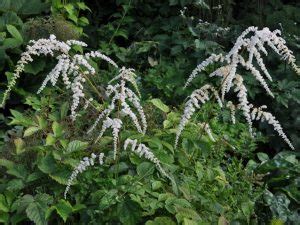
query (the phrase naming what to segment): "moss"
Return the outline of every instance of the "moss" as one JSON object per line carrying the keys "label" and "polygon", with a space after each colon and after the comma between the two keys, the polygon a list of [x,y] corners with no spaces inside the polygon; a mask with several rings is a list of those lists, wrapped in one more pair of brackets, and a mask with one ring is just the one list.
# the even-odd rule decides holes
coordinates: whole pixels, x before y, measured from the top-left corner
{"label": "moss", "polygon": [[37,40],[41,38],[48,38],[50,34],[54,34],[57,38],[58,40],[65,41],[72,39],[76,40],[80,38],[80,33],[75,25],[67,21],[61,16],[55,16],[57,17],[49,16],[45,17],[39,17],[31,19],[24,24],[23,32],[26,41],[33,40]]}

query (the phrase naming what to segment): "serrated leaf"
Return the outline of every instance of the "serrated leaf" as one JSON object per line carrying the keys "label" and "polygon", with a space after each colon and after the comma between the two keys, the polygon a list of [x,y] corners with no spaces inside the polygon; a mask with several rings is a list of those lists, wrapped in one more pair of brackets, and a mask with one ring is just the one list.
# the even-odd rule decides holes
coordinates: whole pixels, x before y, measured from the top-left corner
{"label": "serrated leaf", "polygon": [[59,201],[55,206],[55,208],[58,214],[60,215],[64,222],[66,222],[68,217],[69,217],[69,216],[73,211],[72,205],[69,202],[62,199],[62,200]]}
{"label": "serrated leaf", "polygon": [[118,204],[118,213],[120,220],[123,224],[130,225],[134,225],[138,223],[140,216],[141,218],[141,213],[140,206],[135,202],[130,199],[126,198],[124,201]]}
{"label": "serrated leaf", "polygon": [[56,168],[56,163],[54,158],[52,154],[47,154],[47,155],[39,160],[38,164],[38,168],[44,173],[49,174],[55,172]]}
{"label": "serrated leaf", "polygon": [[85,150],[88,146],[88,142],[84,142],[77,140],[73,140],[75,141],[71,141],[68,145],[66,149],[66,152],[72,152]]}
{"label": "serrated leaf", "polygon": [[147,174],[148,176],[152,174],[154,171],[154,165],[152,163],[148,162],[144,162],[140,163],[137,167],[137,172],[139,176],[145,176]]}
{"label": "serrated leaf", "polygon": [[27,137],[32,135],[40,130],[40,128],[38,127],[32,126],[28,128],[24,131],[24,133],[23,137]]}
{"label": "serrated leaf", "polygon": [[45,209],[41,207],[38,203],[34,202],[31,202],[26,209],[26,214],[30,220],[34,222],[37,225],[47,225],[47,222],[45,218]]}
{"label": "serrated leaf", "polygon": [[150,102],[159,109],[164,112],[167,113],[170,111],[169,107],[163,103],[160,99],[156,98],[152,99],[151,98]]}
{"label": "serrated leaf", "polygon": [[71,175],[71,171],[70,171],[63,169],[64,170],[56,171],[53,173],[49,174],[50,177],[54,180],[60,184],[65,185],[69,184],[68,183],[69,178]]}

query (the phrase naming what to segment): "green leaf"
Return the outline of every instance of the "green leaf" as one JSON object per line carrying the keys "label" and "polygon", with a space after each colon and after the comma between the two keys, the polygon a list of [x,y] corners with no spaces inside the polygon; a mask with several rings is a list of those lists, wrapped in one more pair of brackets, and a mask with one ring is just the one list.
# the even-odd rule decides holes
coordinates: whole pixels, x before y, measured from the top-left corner
{"label": "green leaf", "polygon": [[258,153],[257,154],[257,155],[260,161],[263,162],[269,160],[269,158],[267,154],[265,153],[260,152]]}
{"label": "green leaf", "polygon": [[3,42],[3,48],[6,49],[10,49],[18,47],[23,43],[21,41],[15,38],[6,38]]}
{"label": "green leaf", "polygon": [[67,115],[69,108],[69,103],[68,102],[64,102],[61,106],[60,111],[60,119],[64,119]]}
{"label": "green leaf", "polygon": [[11,169],[15,167],[15,163],[9,160],[5,159],[0,159],[0,166],[3,166],[7,169]]}
{"label": "green leaf", "polygon": [[59,201],[55,206],[55,208],[58,214],[60,215],[64,222],[66,222],[68,217],[72,213],[73,209],[70,203],[69,202],[62,199],[62,200]]}
{"label": "green leaf", "polygon": [[40,130],[40,128],[38,127],[32,126],[28,128],[24,131],[24,133],[23,137],[27,137],[32,135]]}
{"label": "green leaf", "polygon": [[147,174],[148,176],[152,174],[154,171],[154,165],[152,163],[148,162],[144,162],[140,163],[137,167],[137,172],[139,176],[145,176]]}
{"label": "green leaf", "polygon": [[56,138],[52,135],[54,134],[49,133],[46,138],[46,146],[50,145],[50,146],[55,144],[56,142]]}
{"label": "green leaf", "polygon": [[45,157],[41,158],[38,163],[38,168],[44,173],[48,174],[52,173],[56,171],[56,162],[52,154],[48,153]]}
{"label": "green leaf", "polygon": [[15,140],[14,138],[14,142],[16,149],[17,156],[19,154],[20,154],[25,151],[24,149],[25,145],[24,141],[20,138],[16,138]]}
{"label": "green leaf", "polygon": [[152,186],[152,190],[154,190],[154,191],[159,189],[163,186],[161,181],[154,181],[151,186]]}
{"label": "green leaf", "polygon": [[24,72],[31,74],[36,75],[42,71],[43,71],[46,65],[46,61],[44,60],[35,60],[34,63],[26,64],[24,70]]}
{"label": "green leaf", "polygon": [[21,42],[23,42],[23,39],[21,35],[18,30],[17,30],[15,26],[11,25],[6,25],[6,27],[9,33],[16,39]]}
{"label": "green leaf", "polygon": [[124,201],[118,204],[118,215],[122,223],[128,225],[133,225],[137,224],[141,216],[141,212],[140,207],[137,203],[127,198],[125,198]]}
{"label": "green leaf", "polygon": [[63,133],[63,128],[58,122],[54,121],[52,125],[52,129],[55,137],[61,137]]}
{"label": "green leaf", "polygon": [[0,211],[7,212],[9,212],[9,206],[4,195],[2,194],[0,194]]}
{"label": "green leaf", "polygon": [[157,217],[153,220],[149,221],[147,221],[145,225],[176,225],[176,224],[171,218],[167,217]]}
{"label": "green leaf", "polygon": [[43,130],[46,129],[48,124],[47,125],[47,120],[41,117],[37,116],[38,124],[39,125],[39,129]]}
{"label": "green leaf", "polygon": [[87,149],[88,145],[88,142],[84,142],[77,140],[73,140],[75,141],[71,141],[68,145],[66,151],[66,152],[70,152],[81,151]]}
{"label": "green leaf", "polygon": [[6,224],[10,224],[8,223],[9,221],[9,214],[6,212],[1,212],[0,210],[0,223]]}
{"label": "green leaf", "polygon": [[47,222],[45,218],[45,208],[43,208],[36,202],[31,202],[26,209],[26,214],[30,220],[34,222],[37,225],[47,225]]}
{"label": "green leaf", "polygon": [[150,102],[159,109],[164,112],[167,113],[170,111],[169,107],[163,103],[160,99],[156,98],[152,99],[151,98]]}
{"label": "green leaf", "polygon": [[254,204],[254,202],[250,201],[246,202],[243,202],[241,206],[243,214],[246,216],[248,223],[250,220],[250,216],[252,215]]}
{"label": "green leaf", "polygon": [[65,169],[60,169],[62,170],[58,170],[48,175],[51,177],[51,178],[60,184],[65,185],[67,185],[69,177],[71,176],[71,171],[69,171]]}

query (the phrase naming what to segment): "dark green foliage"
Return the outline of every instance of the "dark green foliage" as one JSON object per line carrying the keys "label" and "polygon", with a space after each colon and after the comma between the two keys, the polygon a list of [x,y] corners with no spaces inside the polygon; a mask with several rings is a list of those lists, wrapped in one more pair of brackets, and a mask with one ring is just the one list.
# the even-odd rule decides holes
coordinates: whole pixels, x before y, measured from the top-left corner
{"label": "dark green foliage", "polygon": [[[112,138],[105,135],[97,145],[93,141],[97,134],[89,136],[85,132],[97,116],[94,112],[81,111],[77,123],[72,123],[68,116],[68,93],[49,87],[42,96],[34,95],[42,80],[53,67],[54,60],[47,58],[35,59],[34,63],[26,66],[24,74],[15,88],[6,107],[0,114],[0,224],[126,224],[166,225],[181,224],[188,225],[220,224],[298,224],[300,203],[299,190],[299,151],[287,152],[285,145],[266,124],[255,124],[260,130],[254,140],[250,137],[247,126],[238,114],[238,124],[231,126],[229,111],[219,109],[214,103],[205,105],[186,127],[178,149],[173,148],[175,134],[179,121],[183,102],[192,89],[182,90],[184,82],[196,65],[212,53],[228,52],[239,33],[249,26],[268,26],[271,30],[280,29],[299,62],[300,32],[299,2],[275,0],[226,1],[200,0],[108,0],[102,1],[80,0],[0,0],[0,97],[25,46],[30,39],[46,38],[53,33],[61,40],[82,39],[93,49],[99,49],[122,65],[135,68],[139,77],[138,84],[141,88],[149,129],[146,136],[137,135],[127,123],[121,141],[128,137],[136,138],[150,147],[174,180],[170,182],[157,171],[152,163],[123,151],[117,161],[112,161]],[[300,149],[300,79],[285,65],[280,63],[277,55],[270,53],[265,62],[275,81],[271,87],[275,95],[274,100],[262,95],[263,91],[250,76],[245,76],[250,97],[256,105],[267,104],[272,113],[277,117],[296,148]],[[83,157],[89,156],[91,152],[104,152],[109,156],[103,167],[96,165],[78,176],[71,188],[66,200],[62,198],[67,180],[74,168]],[[101,65],[96,67],[98,74],[93,79],[100,91],[115,74],[104,70]],[[216,142],[212,142],[197,123],[209,120]],[[208,82],[217,83],[206,76],[212,68],[208,68],[192,85],[200,85]]]}

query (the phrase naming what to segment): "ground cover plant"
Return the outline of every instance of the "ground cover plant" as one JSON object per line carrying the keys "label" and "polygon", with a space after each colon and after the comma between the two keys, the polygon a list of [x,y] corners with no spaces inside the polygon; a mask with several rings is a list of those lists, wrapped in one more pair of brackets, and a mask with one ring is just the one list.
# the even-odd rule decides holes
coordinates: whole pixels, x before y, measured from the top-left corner
{"label": "ground cover plant", "polygon": [[27,2],[6,0],[0,3],[0,65],[1,75],[0,172],[0,224],[173,224],[299,224],[299,210],[299,118],[299,32],[297,12],[300,4],[293,1],[229,1],[143,1],[137,0],[83,1],[35,0]]}

